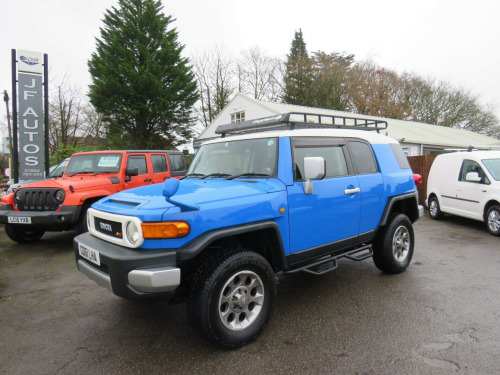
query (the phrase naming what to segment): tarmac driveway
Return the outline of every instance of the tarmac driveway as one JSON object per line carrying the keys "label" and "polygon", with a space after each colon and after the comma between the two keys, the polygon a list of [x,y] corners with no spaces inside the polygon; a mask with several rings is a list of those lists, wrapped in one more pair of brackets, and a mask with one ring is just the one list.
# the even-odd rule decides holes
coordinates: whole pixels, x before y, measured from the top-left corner
{"label": "tarmac driveway", "polygon": [[47,234],[35,244],[19,245],[11,242],[0,226],[0,374],[319,374],[500,374],[500,239],[487,234],[482,223],[450,217],[440,223],[424,217],[415,224],[417,245],[412,263],[405,273],[393,276],[381,274],[369,259],[362,262],[340,261],[337,270],[319,277],[303,273],[285,277],[279,287],[275,312],[264,332],[256,342],[236,351],[221,351],[202,341],[188,325],[184,304],[172,305],[121,300],[77,272],[72,249],[73,232]]}

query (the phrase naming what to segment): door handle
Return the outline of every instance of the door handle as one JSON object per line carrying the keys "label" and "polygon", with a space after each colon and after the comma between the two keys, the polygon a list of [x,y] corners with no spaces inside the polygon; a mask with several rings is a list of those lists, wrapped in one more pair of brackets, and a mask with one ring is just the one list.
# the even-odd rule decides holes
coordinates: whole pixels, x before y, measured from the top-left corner
{"label": "door handle", "polygon": [[360,188],[359,187],[357,188],[349,189],[345,189],[344,191],[345,195],[349,195],[358,193],[360,192]]}
{"label": "door handle", "polygon": [[145,179],[144,182],[150,182],[153,180],[151,179]]}

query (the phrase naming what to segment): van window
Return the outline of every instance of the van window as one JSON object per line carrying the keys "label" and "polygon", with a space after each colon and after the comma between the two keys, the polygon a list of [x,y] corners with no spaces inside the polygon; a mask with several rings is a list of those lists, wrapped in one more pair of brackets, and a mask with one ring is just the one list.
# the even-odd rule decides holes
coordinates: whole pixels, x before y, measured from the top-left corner
{"label": "van window", "polygon": [[500,181],[500,159],[483,159],[482,162],[486,167],[495,180]]}
{"label": "van window", "polygon": [[471,182],[472,181],[467,181],[466,178],[467,174],[471,172],[475,172],[478,173],[479,177],[481,178],[481,182],[480,183],[486,184],[490,184],[490,182],[485,173],[481,167],[477,162],[470,160],[464,160],[462,166],[459,178],[459,181],[467,182]]}

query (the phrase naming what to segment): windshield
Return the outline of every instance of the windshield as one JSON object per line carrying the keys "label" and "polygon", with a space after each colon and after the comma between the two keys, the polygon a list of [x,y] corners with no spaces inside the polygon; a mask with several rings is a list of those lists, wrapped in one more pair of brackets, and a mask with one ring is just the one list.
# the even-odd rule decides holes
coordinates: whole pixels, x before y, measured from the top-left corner
{"label": "windshield", "polygon": [[67,175],[83,173],[119,173],[122,156],[122,154],[104,153],[93,153],[91,154],[85,154],[75,155],[71,158],[65,174]]}
{"label": "windshield", "polygon": [[222,142],[206,145],[202,145],[192,162],[186,176],[189,177],[223,177],[228,178],[240,176],[243,177],[258,177],[263,178],[275,176],[277,167],[277,138],[262,138],[254,139]]}
{"label": "windshield", "polygon": [[68,166],[69,159],[64,159],[61,163],[57,165],[50,168],[49,178],[50,177],[60,177],[63,175],[64,169],[65,171],[67,164]]}
{"label": "windshield", "polygon": [[496,158],[498,159],[483,159],[482,162],[486,167],[492,176],[495,180],[500,181],[500,158]]}

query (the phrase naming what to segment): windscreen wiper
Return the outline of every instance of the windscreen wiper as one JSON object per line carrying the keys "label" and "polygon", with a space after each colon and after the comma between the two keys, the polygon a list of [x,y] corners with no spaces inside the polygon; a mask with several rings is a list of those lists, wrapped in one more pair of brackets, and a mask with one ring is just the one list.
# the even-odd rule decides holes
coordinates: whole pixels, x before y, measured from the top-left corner
{"label": "windscreen wiper", "polygon": [[212,173],[210,174],[209,174],[203,177],[200,178],[203,179],[210,177],[224,177],[231,176],[230,174],[224,173]]}
{"label": "windscreen wiper", "polygon": [[79,171],[81,172],[77,172],[70,175],[69,177],[72,177],[79,174],[92,174],[96,172],[92,171]]}
{"label": "windscreen wiper", "polygon": [[268,174],[259,173],[247,172],[249,173],[244,173],[233,176],[227,177],[226,180],[231,180],[240,177],[270,177],[270,175]]}
{"label": "windscreen wiper", "polygon": [[181,178],[180,179],[180,180],[190,177],[202,177],[206,175],[199,173],[191,173]]}

